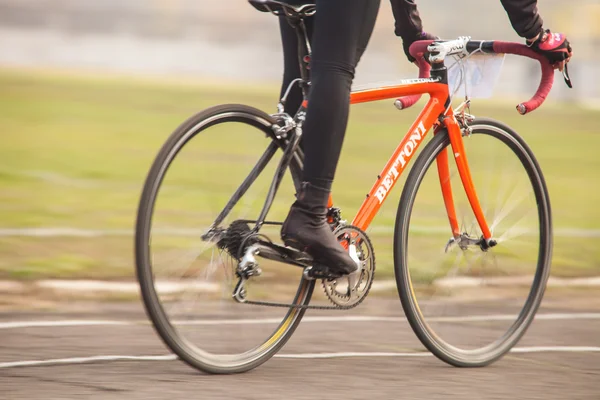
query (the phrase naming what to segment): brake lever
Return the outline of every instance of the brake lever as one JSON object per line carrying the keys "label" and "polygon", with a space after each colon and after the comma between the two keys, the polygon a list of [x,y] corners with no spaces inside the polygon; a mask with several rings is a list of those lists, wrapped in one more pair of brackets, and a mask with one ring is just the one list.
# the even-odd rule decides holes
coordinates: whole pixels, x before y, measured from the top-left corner
{"label": "brake lever", "polygon": [[571,80],[569,76],[568,69],[568,63],[565,63],[562,73],[566,84],[569,88],[573,88]]}

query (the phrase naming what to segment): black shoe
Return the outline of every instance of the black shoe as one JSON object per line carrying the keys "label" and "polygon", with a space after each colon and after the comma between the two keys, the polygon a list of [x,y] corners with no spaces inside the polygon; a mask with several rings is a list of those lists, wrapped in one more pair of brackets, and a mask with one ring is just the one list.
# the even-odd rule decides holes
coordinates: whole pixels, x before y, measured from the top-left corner
{"label": "black shoe", "polygon": [[345,275],[355,272],[359,267],[352,259],[336,238],[327,222],[326,216],[329,191],[312,185],[308,182],[304,182],[290,211],[281,229],[281,236],[285,245],[307,253],[312,256],[315,262],[314,269],[326,268],[328,275]]}

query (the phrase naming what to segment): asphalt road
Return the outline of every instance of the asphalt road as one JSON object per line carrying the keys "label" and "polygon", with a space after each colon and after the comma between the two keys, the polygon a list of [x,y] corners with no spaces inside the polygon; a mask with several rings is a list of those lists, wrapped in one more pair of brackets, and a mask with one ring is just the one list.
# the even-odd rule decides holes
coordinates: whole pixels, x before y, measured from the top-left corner
{"label": "asphalt road", "polygon": [[[447,365],[425,352],[402,315],[401,307],[396,299],[370,299],[359,309],[342,313],[310,312],[307,317],[325,317],[320,319],[307,318],[278,356],[252,371],[244,374],[225,376],[206,375],[173,358],[148,323],[139,303],[81,303],[59,304],[52,312],[4,310],[0,314],[0,399],[326,399],[600,399],[600,303],[591,291],[588,299],[551,299],[545,302],[536,320],[515,350],[491,366],[475,369],[459,369]],[[129,360],[115,359],[98,359],[99,356],[133,356],[142,358]],[[343,319],[349,316],[372,316],[371,320]],[[359,356],[341,357],[343,352],[361,352]],[[92,326],[85,325],[86,321],[106,321]],[[335,353],[329,358],[316,358],[324,353]],[[480,329],[483,336],[485,328],[475,325],[472,329]],[[23,361],[37,361],[25,366]],[[155,360],[144,357],[159,356]]]}

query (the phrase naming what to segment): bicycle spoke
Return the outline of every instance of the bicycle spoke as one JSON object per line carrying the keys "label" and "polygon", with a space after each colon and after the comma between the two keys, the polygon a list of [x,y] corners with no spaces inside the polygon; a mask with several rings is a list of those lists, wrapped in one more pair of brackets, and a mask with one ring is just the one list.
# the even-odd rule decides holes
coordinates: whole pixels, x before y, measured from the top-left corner
{"label": "bicycle spoke", "polygon": [[537,217],[536,209],[529,209],[521,216],[509,226],[505,228],[503,233],[497,238],[498,243],[501,243],[521,237],[525,235],[537,234],[538,233],[530,229],[519,229],[518,226],[521,222],[532,216]]}
{"label": "bicycle spoke", "polygon": [[159,267],[161,263],[154,263],[155,265],[159,265],[154,267],[156,272],[166,269],[167,265],[179,265],[175,267],[175,271],[179,271],[183,270],[183,272],[177,275],[170,273],[167,277],[176,277],[180,278],[184,276],[189,271],[191,266],[196,259],[207,250],[210,245],[206,245],[200,249],[194,249],[188,250],[182,253],[178,251],[180,253],[178,256],[169,258],[167,263],[165,262],[163,267]]}
{"label": "bicycle spoke", "polygon": [[529,198],[532,193],[532,189],[526,192],[514,190],[509,198],[506,202],[504,206],[499,210],[494,219],[492,223],[492,227],[494,228],[516,209],[525,199]]}
{"label": "bicycle spoke", "polygon": [[247,191],[261,173],[272,158],[277,150],[277,145],[275,142],[271,141],[263,154],[255,166],[232,196],[228,203],[215,220],[214,225],[218,226],[223,220],[239,200]]}

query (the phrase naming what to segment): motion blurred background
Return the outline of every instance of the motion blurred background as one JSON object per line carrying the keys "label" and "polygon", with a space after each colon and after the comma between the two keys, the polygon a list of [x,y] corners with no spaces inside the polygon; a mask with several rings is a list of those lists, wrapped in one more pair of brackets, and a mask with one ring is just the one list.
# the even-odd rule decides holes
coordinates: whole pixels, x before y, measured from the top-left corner
{"label": "motion blurred background", "polygon": [[[194,1],[190,0],[0,0],[0,259],[0,278],[28,281],[43,278],[132,280],[133,276],[132,235],[136,207],[143,181],[156,153],[171,131],[190,115],[206,107],[225,102],[245,103],[275,112],[282,61],[276,18],[256,11],[243,0]],[[557,1],[540,2],[540,11],[550,29],[567,33],[576,53],[569,69],[575,88],[568,90],[557,73],[555,86],[544,108],[526,117],[517,116],[514,105],[532,95],[539,78],[537,63],[508,56],[493,100],[476,101],[473,113],[500,118],[515,128],[531,144],[547,176],[555,214],[554,226],[557,232],[553,277],[598,276],[600,224],[598,177],[599,170],[600,80],[597,73],[600,60],[600,0]],[[417,108],[399,113],[389,101],[354,107],[336,184],[339,202],[348,217],[355,212],[378,172],[416,114]],[[419,5],[426,30],[448,39],[467,34],[477,39],[518,40],[499,1],[456,0],[451,2],[420,1]],[[375,34],[358,70],[356,84],[365,84],[415,76],[416,71],[404,58],[400,40],[393,35],[393,20],[388,2],[383,1]],[[397,189],[373,224],[389,228],[374,234],[382,277],[392,277],[391,228],[401,190]]]}
{"label": "motion blurred background", "polygon": [[[198,1],[189,0],[113,1],[83,1],[1,0],[0,5],[0,61],[4,66],[49,68],[141,74],[149,74],[246,82],[277,82],[281,73],[280,46],[276,19],[257,12],[243,0]],[[560,85],[553,90],[553,98],[584,103],[600,99],[600,80],[592,73],[598,61],[600,41],[600,3],[596,0],[575,0],[566,7],[562,1],[551,0],[541,3],[540,12],[548,27],[556,31],[567,32],[576,49],[577,57],[571,68],[577,85],[570,92]],[[472,0],[459,0],[451,2],[419,2],[425,29],[445,38],[468,35],[478,39],[518,40],[499,1],[482,4]],[[402,53],[399,39],[393,36],[393,20],[388,2],[383,0],[375,34],[358,72],[357,83],[410,76],[413,72]],[[508,61],[507,76],[496,94],[503,96],[528,95],[535,84],[531,79],[535,67],[528,67],[528,62],[516,59]]]}
{"label": "motion blurred background", "polygon": [[[0,399],[35,398],[225,398],[339,398],[452,398],[598,398],[600,240],[600,0],[540,0],[539,7],[547,28],[568,34],[575,53],[569,67],[574,89],[568,89],[557,71],[554,87],[542,109],[521,117],[514,106],[532,96],[539,82],[539,64],[507,55],[493,98],[473,101],[472,114],[500,119],[522,135],[533,150],[545,175],[551,199],[555,237],[551,276],[540,314],[515,351],[490,368],[448,368],[428,354],[406,323],[395,286],[392,247],[394,222],[405,175],[393,190],[368,231],[377,256],[376,280],[366,302],[353,311],[310,311],[283,352],[301,359],[273,359],[251,375],[225,377],[201,376],[170,356],[143,311],[134,270],[133,235],[138,203],[145,178],[160,147],[185,119],[208,107],[224,103],[241,103],[275,113],[283,67],[277,19],[255,10],[244,0],[0,0]],[[207,192],[216,196],[230,189],[234,175],[246,172],[266,146],[243,132],[228,132],[228,127],[189,146],[164,189],[159,220],[181,229],[152,240],[155,273],[161,255],[166,266],[163,304],[177,330],[207,351],[240,351],[241,346],[261,344],[278,327],[286,308],[248,306],[231,300],[232,288],[196,282],[220,265],[199,241],[197,221],[220,206],[204,199]],[[512,279],[511,272],[537,258],[537,246],[528,256],[500,246],[493,265],[461,271],[471,276],[438,283],[436,261],[411,272],[418,294],[419,308],[439,336],[470,348],[490,343],[512,323],[527,294],[532,279]],[[335,203],[350,220],[422,106],[398,112],[391,100],[353,106],[334,188]],[[499,0],[418,1],[426,30],[448,40],[467,34],[476,39],[517,40]],[[417,72],[404,56],[400,39],[393,35],[393,17],[387,0],[383,0],[375,33],[357,71],[356,86],[414,77]],[[260,263],[263,273],[249,289],[251,299],[289,302],[296,292],[301,269]],[[449,235],[441,205],[442,230],[425,230],[415,254],[442,259]],[[502,156],[492,153],[495,164],[479,153],[480,165],[502,166],[495,180],[505,184],[507,197],[519,191]],[[293,198],[292,187],[284,185],[268,218],[283,219]],[[311,305],[330,305],[318,283]],[[499,268],[500,279],[485,281],[492,266]],[[195,278],[170,287],[168,279],[182,276]],[[439,271],[457,275],[458,264],[447,264]],[[263,188],[268,188],[270,176],[262,175]],[[365,357],[346,358],[357,351]],[[263,198],[254,196],[255,209]]]}

